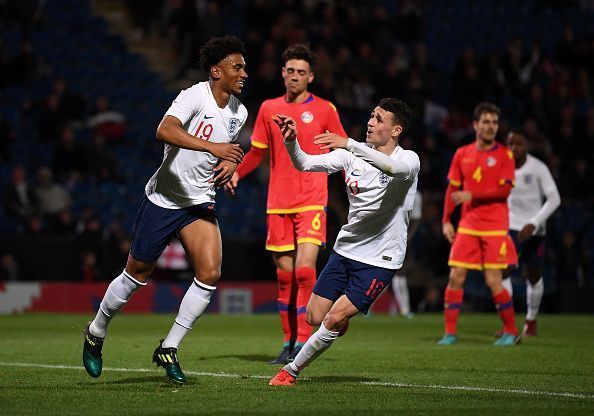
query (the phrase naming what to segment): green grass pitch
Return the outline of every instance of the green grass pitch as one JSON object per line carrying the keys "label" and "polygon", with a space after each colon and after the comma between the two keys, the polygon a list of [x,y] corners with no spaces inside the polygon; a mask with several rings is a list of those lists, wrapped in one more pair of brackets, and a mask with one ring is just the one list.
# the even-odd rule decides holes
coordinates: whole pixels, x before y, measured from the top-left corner
{"label": "green grass pitch", "polygon": [[104,372],[98,380],[88,377],[81,364],[82,329],[90,317],[79,315],[41,315],[0,316],[0,415],[8,415],[260,415],[331,415],[370,414],[475,415],[594,415],[594,316],[574,315],[544,315],[539,318],[539,336],[525,340],[518,347],[493,347],[493,334],[500,324],[495,314],[462,314],[459,323],[459,345],[438,348],[435,344],[442,331],[442,315],[419,315],[411,320],[385,316],[359,317],[353,319],[348,333],[307,369],[294,387],[270,387],[266,384],[279,367],[266,364],[280,349],[280,325],[276,315],[229,316],[208,314],[199,320],[180,348],[179,358],[190,382],[181,386],[168,383],[162,370],[151,363],[152,352],[160,337],[164,337],[174,318],[170,315],[136,315],[124,313],[113,320],[104,349]]}

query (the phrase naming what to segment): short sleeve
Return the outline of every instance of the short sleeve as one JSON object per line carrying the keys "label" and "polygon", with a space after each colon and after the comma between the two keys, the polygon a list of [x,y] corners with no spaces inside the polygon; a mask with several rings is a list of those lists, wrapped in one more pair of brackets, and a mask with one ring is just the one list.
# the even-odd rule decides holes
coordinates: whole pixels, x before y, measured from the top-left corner
{"label": "short sleeve", "polygon": [[167,110],[166,115],[170,115],[179,119],[183,125],[184,125],[193,118],[195,114],[201,111],[204,106],[204,99],[199,88],[199,84],[198,84],[190,88],[181,91],[175,99],[169,109]]}
{"label": "short sleeve", "polygon": [[347,133],[345,132],[344,128],[341,123],[338,112],[336,108],[332,103],[328,101],[327,103],[330,108],[328,112],[326,127],[325,126],[326,130],[344,137],[347,137]]}
{"label": "short sleeve", "polygon": [[263,149],[267,149],[269,147],[270,127],[270,120],[267,120],[267,118],[271,117],[267,109],[266,103],[263,103],[260,108],[257,115],[254,126],[251,138],[251,142],[252,146]]}
{"label": "short sleeve", "polygon": [[513,154],[510,149],[504,149],[502,160],[503,158],[499,181],[499,185],[503,185],[507,183],[512,184],[510,185],[515,186],[515,163],[514,159]]}

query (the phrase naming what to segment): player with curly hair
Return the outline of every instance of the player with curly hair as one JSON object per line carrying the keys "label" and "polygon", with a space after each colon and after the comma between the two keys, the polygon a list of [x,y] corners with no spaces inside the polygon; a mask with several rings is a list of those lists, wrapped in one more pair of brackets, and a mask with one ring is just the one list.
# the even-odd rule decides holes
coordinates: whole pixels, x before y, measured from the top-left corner
{"label": "player with curly hair", "polygon": [[177,236],[181,241],[195,272],[195,277],[181,302],[178,314],[167,336],[160,342],[153,354],[153,362],[164,368],[169,379],[183,384],[188,381],[179,364],[177,350],[184,337],[207,308],[221,273],[222,247],[215,206],[215,190],[230,179],[243,156],[241,147],[234,143],[247,118],[247,110],[236,96],[241,93],[247,77],[243,42],[231,35],[210,39],[200,50],[200,63],[210,79],[180,91],[157,128],[156,138],[164,143],[164,156],[162,164],[147,183],[133,227],[133,240],[125,269],[110,284],[101,302],[96,316],[84,329],[83,363],[89,375],[99,377],[102,371],[102,348],[110,321],[126,304],[136,290],[146,285],[158,259],[173,236]]}

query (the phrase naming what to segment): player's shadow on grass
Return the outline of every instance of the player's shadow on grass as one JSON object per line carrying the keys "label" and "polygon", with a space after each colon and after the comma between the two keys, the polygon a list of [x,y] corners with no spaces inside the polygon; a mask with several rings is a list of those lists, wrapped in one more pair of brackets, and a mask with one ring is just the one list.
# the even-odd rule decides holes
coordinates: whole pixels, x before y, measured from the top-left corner
{"label": "player's shadow on grass", "polygon": [[152,383],[174,385],[179,385],[169,381],[161,375],[156,375],[154,376],[146,376],[130,377],[122,379],[111,381],[106,382],[103,384],[110,385],[116,385],[137,384]]}

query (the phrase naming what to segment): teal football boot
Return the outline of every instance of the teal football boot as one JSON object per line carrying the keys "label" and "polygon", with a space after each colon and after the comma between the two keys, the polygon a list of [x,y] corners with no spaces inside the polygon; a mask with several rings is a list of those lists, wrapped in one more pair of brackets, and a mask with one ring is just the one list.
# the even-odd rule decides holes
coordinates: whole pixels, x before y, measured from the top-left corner
{"label": "teal football boot", "polygon": [[437,343],[437,345],[442,346],[453,345],[457,343],[457,336],[453,334],[448,334],[446,333]]}
{"label": "teal football boot", "polygon": [[519,344],[522,338],[518,335],[514,335],[509,333],[503,333],[501,337],[492,345],[497,346],[511,346]]}
{"label": "teal football boot", "polygon": [[169,347],[171,348],[163,348],[162,345],[163,339],[159,341],[159,346],[154,351],[152,360],[156,365],[164,368],[169,379],[178,383],[186,383],[187,379],[180,366],[177,356],[177,348]]}
{"label": "teal football boot", "polygon": [[101,374],[102,370],[102,350],[104,338],[97,337],[91,334],[89,330],[90,322],[85,328],[83,332],[84,339],[83,346],[83,362],[85,369],[90,376],[97,379]]}

